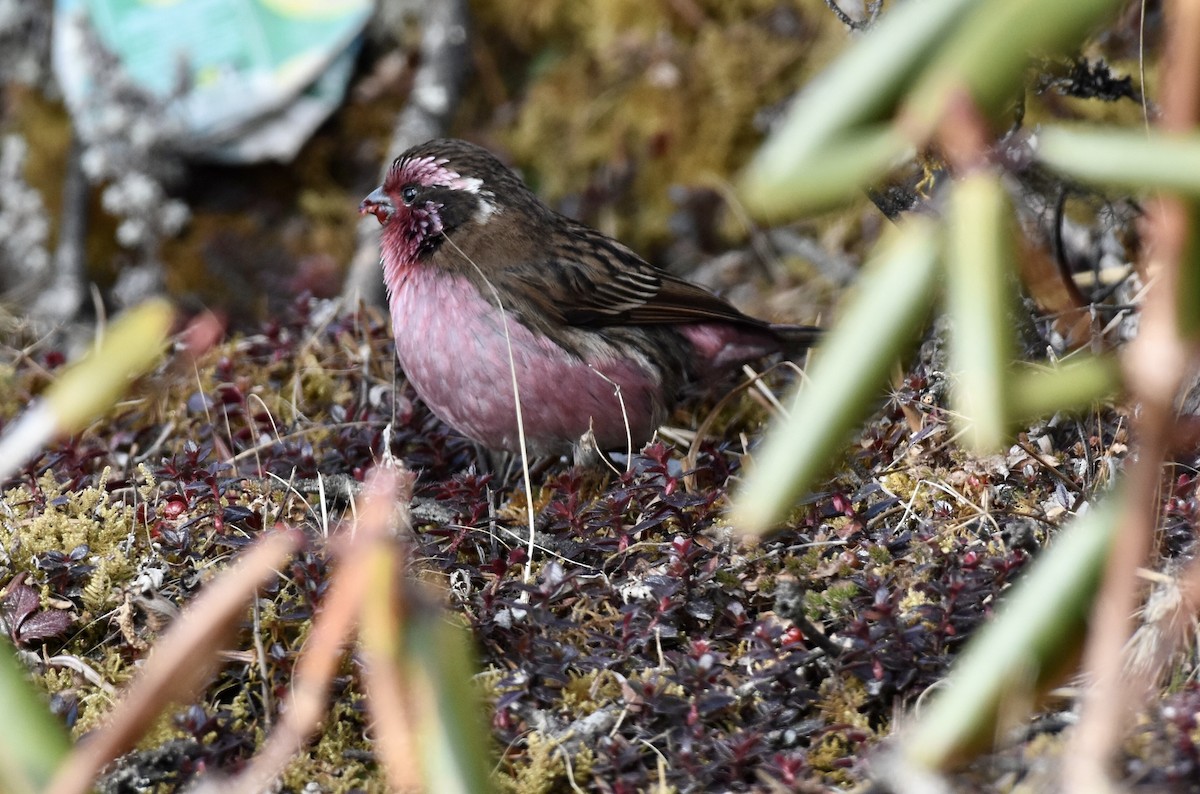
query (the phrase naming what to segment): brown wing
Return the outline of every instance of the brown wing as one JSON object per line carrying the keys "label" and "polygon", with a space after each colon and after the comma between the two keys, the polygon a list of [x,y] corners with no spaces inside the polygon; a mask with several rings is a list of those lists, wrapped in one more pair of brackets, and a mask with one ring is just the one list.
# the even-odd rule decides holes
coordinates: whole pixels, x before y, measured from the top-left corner
{"label": "brown wing", "polygon": [[572,224],[570,242],[555,248],[547,265],[556,278],[550,280],[542,297],[547,307],[552,306],[565,323],[576,326],[597,327],[620,325],[666,324],[718,320],[756,328],[768,328],[769,324],[744,314],[727,302],[702,287],[683,280],[649,264],[623,245],[585,226]]}

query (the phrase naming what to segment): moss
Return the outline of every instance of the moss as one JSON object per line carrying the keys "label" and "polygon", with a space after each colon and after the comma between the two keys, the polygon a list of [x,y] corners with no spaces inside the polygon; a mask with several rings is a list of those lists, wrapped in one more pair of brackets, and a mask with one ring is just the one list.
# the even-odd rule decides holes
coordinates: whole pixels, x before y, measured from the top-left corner
{"label": "moss", "polygon": [[[16,368],[8,364],[0,362],[0,417],[6,421],[12,418],[25,408],[28,404],[27,400],[22,399],[21,390],[18,385],[19,381]],[[0,315],[0,323],[5,319]],[[0,334],[4,333],[4,329],[0,329]]]}
{"label": "moss", "polygon": [[808,757],[811,768],[822,775],[826,782],[842,786],[847,786],[855,782],[855,778],[841,761],[853,753],[854,747],[839,733],[831,733],[822,736],[816,744],[809,752]]}
{"label": "moss", "polygon": [[497,688],[499,684],[505,677],[505,672],[494,666],[490,666],[475,675],[474,682],[478,686],[481,698],[492,704],[503,692]]}
{"label": "moss", "polygon": [[592,670],[583,675],[572,676],[562,689],[562,704],[578,717],[586,716],[621,697],[621,684],[610,671]]}
{"label": "moss", "polygon": [[920,481],[911,470],[900,470],[883,474],[879,479],[882,486],[890,493],[896,496],[899,500],[907,505],[911,502],[914,510],[923,510],[927,506],[922,496],[928,491],[920,486]]}
{"label": "moss", "polygon": [[[70,731],[77,738],[103,725],[114,704],[114,696],[85,680],[75,671],[66,667],[46,666],[42,672],[34,677],[35,684],[47,693],[71,692],[77,697],[77,717]],[[132,676],[133,672],[124,658],[113,649],[104,649],[98,658],[88,658],[87,662],[103,681],[118,689]],[[164,726],[159,720],[153,728],[159,740],[164,740]],[[166,738],[175,738],[179,733],[172,729]],[[154,742],[143,740],[141,746],[153,746]]]}
{"label": "moss", "polygon": [[288,766],[282,777],[284,790],[301,791],[311,784],[315,784],[323,791],[344,791],[385,792],[389,790],[383,773],[369,755],[369,747],[365,744],[364,727],[358,704],[362,695],[352,691],[332,702],[330,711],[314,744]]}
{"label": "moss", "polygon": [[34,684],[48,694],[75,691],[78,695],[77,717],[71,732],[73,736],[77,737],[100,725],[112,704],[112,698],[99,689],[86,684],[81,684],[81,677],[72,670],[62,667],[47,666],[42,672],[34,677]]}
{"label": "moss", "polygon": [[592,751],[584,746],[571,753],[570,758],[561,743],[538,732],[531,732],[525,739],[525,751],[521,759],[521,765],[510,767],[510,774],[501,774],[496,778],[497,791],[515,794],[547,794],[569,788],[575,789],[581,781],[585,781],[594,759]]}
{"label": "moss", "polygon": [[[863,683],[857,678],[850,676],[831,676],[823,680],[819,688],[819,699],[817,705],[822,718],[828,725],[853,726],[868,735],[872,732],[868,719],[862,710],[869,698]],[[842,731],[826,733],[809,754],[809,759],[814,769],[825,772],[831,781],[842,783],[852,781],[841,761],[854,752],[854,746]]]}
{"label": "moss", "polygon": [[77,491],[66,491],[50,471],[39,477],[38,484],[45,506],[40,513],[31,516],[34,494],[22,486],[6,493],[6,501],[23,520],[15,522],[16,531],[10,554],[19,569],[33,570],[35,556],[51,551],[67,553],[83,544],[88,545],[97,565],[104,567],[106,577],[125,578],[132,570],[126,551],[121,545],[127,541],[134,528],[133,510],[125,505],[114,505],[107,490],[107,468],[97,484]]}
{"label": "moss", "polygon": [[913,614],[921,607],[929,603],[929,599],[926,593],[920,590],[914,589],[910,589],[906,591],[899,605],[904,614]]}
{"label": "moss", "polygon": [[[801,82],[808,59],[805,44],[829,14],[809,8],[812,3],[742,2],[701,6],[694,18],[669,5],[617,0],[568,4],[477,4],[482,27],[501,30],[509,43],[535,59],[536,67],[528,79],[521,115],[505,142],[544,196],[553,202],[593,190],[614,199],[593,222],[641,248],[663,242],[674,206],[668,194],[671,184],[720,186],[741,166],[762,134],[753,126],[756,113],[790,95]],[[571,49],[558,49],[558,42],[571,42]]]}
{"label": "moss", "polygon": [[295,406],[297,410],[304,411],[304,405],[310,403],[327,404],[333,401],[335,393],[344,386],[344,380],[337,377],[338,373],[332,372],[323,366],[311,350],[306,350],[302,354],[297,374],[299,381],[299,392],[304,403]]}
{"label": "moss", "polygon": [[833,584],[821,591],[811,590],[806,590],[804,594],[804,613],[811,620],[818,621],[831,614],[843,614],[849,607],[852,598],[860,592],[858,585],[850,582],[841,582]]}
{"label": "moss", "polygon": [[176,721],[177,716],[184,709],[183,705],[168,709],[157,716],[144,735],[139,738],[136,747],[140,749],[149,749],[156,748],[178,739],[187,738],[187,733],[179,728]]}
{"label": "moss", "polygon": [[244,729],[255,725],[262,710],[260,690],[261,683],[256,666],[250,666],[245,686],[240,687],[234,690],[232,699],[228,704],[228,712],[232,721],[231,727],[235,729]]}
{"label": "moss", "polygon": [[822,561],[823,551],[816,547],[807,549],[802,555],[787,557],[784,562],[784,567],[787,572],[795,577],[803,579],[813,572]]}
{"label": "moss", "polygon": [[[715,580],[720,584],[731,589],[735,588],[741,584],[741,578],[737,572],[730,570],[720,570],[715,573]],[[764,587],[769,586],[769,582],[763,582]]]}
{"label": "moss", "polygon": [[118,603],[121,586],[130,581],[136,573],[133,558],[120,554],[99,555],[95,559],[95,569],[82,590],[82,601],[85,609],[94,615],[104,614]]}
{"label": "moss", "polygon": [[871,545],[867,550],[868,558],[875,567],[885,570],[893,561],[893,555],[886,546],[877,544],[878,545]]}

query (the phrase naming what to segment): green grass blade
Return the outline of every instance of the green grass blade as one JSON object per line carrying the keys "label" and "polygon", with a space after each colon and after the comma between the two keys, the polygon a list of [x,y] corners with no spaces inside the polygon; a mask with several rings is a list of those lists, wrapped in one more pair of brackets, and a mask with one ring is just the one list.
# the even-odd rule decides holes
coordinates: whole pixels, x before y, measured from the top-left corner
{"label": "green grass blade", "polygon": [[12,644],[0,639],[0,702],[4,708],[4,719],[0,721],[0,790],[14,794],[30,794],[43,790],[70,749],[70,741],[64,728],[51,714],[48,704],[28,680],[28,673],[15,657]]}
{"label": "green grass blade", "polygon": [[[936,50],[936,45],[970,8],[982,0],[925,0],[895,5],[879,21],[877,25],[806,86],[793,103],[782,123],[774,130],[746,169],[741,185],[743,198],[753,211],[779,215],[820,204],[806,194],[789,190],[794,184],[808,182],[812,169],[826,169],[825,160],[835,148],[845,153],[840,158],[848,160],[854,151],[867,158],[857,173],[840,168],[841,182],[832,182],[832,175],[822,177],[820,194],[825,202],[846,196],[886,168],[891,158],[879,156],[880,140],[848,147],[844,137],[858,135],[860,126],[886,118],[896,103],[907,81]],[[907,141],[887,141],[884,151],[904,151]]]}
{"label": "green grass blade", "polygon": [[1038,131],[1036,152],[1038,159],[1046,165],[1064,174],[1084,181],[1133,190],[1159,188],[1200,197],[1200,135],[1175,135],[1141,130],[1087,129],[1077,127],[1053,126]]}
{"label": "green grass blade", "polygon": [[1013,267],[1011,213],[1007,196],[998,175],[981,171],[970,174],[955,185],[948,204],[947,287],[947,309],[952,328],[947,339],[955,381],[952,394],[958,424],[965,426],[964,443],[980,455],[999,451],[1008,439],[1009,417],[1008,399],[1013,353],[1011,318],[1015,302],[1010,281]]}
{"label": "green grass blade", "polygon": [[59,432],[69,434],[83,429],[93,418],[106,412],[125,392],[131,379],[146,372],[159,360],[174,319],[174,311],[165,299],[152,299],[129,310],[118,317],[98,340],[97,347],[67,369],[45,393],[44,399],[57,420]]}
{"label": "green grass blade", "polygon": [[1029,422],[1059,411],[1075,411],[1085,409],[1097,402],[1112,398],[1121,388],[1121,374],[1117,361],[1110,357],[1079,355],[1050,367],[1024,367],[1013,373],[1011,393],[1011,417],[1016,424]]}
{"label": "green grass blade", "polygon": [[1099,24],[1121,4],[1116,0],[990,0],[972,7],[967,18],[954,28],[950,38],[927,65],[912,91],[912,97],[904,115],[911,130],[919,139],[928,136],[940,121],[951,98],[962,89],[968,91],[976,104],[992,114],[1019,100],[1025,72],[1031,55],[1050,55],[1073,51],[1091,28]]}
{"label": "green grass blade", "polygon": [[826,209],[852,198],[881,175],[911,155],[913,147],[895,127],[882,127],[848,133],[845,140],[826,146],[815,155],[814,159],[790,171],[753,168],[745,173],[738,185],[746,209],[764,222],[790,221],[796,214]]}
{"label": "green grass blade", "polygon": [[731,521],[741,532],[763,534],[786,515],[794,503],[838,457],[847,439],[880,397],[891,366],[911,348],[935,298],[939,239],[935,226],[925,218],[911,218],[864,269],[859,286],[842,311],[838,324],[814,355],[809,381],[798,393],[787,421],[770,431],[731,507]]}
{"label": "green grass blade", "polygon": [[902,735],[898,751],[901,760],[925,769],[942,770],[990,743],[998,731],[998,716],[1019,720],[1024,713],[1013,713],[1018,705],[1033,707],[1037,694],[1068,672],[1078,654],[1089,612],[1117,527],[1123,497],[1116,492],[1060,530],[1053,544],[1006,596],[996,619],[988,622],[956,661],[944,687],[937,690],[931,703]]}

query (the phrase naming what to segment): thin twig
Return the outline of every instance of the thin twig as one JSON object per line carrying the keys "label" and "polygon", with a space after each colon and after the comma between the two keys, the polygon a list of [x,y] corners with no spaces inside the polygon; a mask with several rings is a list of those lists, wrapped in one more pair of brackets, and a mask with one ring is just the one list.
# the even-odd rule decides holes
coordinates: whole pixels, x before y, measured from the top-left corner
{"label": "thin twig", "polygon": [[[1124,648],[1130,636],[1140,588],[1137,571],[1148,558],[1156,525],[1161,463],[1169,452],[1174,434],[1174,400],[1197,351],[1180,334],[1179,300],[1182,263],[1188,245],[1190,207],[1177,197],[1162,197],[1148,211],[1148,261],[1142,272],[1158,272],[1143,309],[1140,331],[1123,355],[1127,381],[1141,409],[1132,419],[1137,455],[1129,469],[1119,531],[1111,551],[1100,591],[1093,607],[1083,661],[1085,676],[1091,685],[1083,695],[1079,725],[1070,740],[1063,770],[1064,789],[1070,794],[1101,791],[1109,786],[1108,769],[1128,719],[1132,687],[1124,679]],[[1162,124],[1167,132],[1191,131],[1200,113],[1200,5],[1188,0],[1173,0],[1166,8]]]}

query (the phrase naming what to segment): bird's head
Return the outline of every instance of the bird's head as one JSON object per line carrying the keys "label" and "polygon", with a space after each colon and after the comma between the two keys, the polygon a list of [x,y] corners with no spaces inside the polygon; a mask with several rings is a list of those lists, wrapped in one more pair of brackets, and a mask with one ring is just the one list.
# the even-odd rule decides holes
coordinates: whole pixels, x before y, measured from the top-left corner
{"label": "bird's head", "polygon": [[537,201],[517,177],[486,150],[461,140],[435,139],[409,149],[394,161],[382,185],[367,196],[360,204],[360,214],[373,214],[384,228],[384,246],[404,262],[413,263],[437,250],[447,237],[479,229],[512,208]]}

